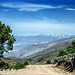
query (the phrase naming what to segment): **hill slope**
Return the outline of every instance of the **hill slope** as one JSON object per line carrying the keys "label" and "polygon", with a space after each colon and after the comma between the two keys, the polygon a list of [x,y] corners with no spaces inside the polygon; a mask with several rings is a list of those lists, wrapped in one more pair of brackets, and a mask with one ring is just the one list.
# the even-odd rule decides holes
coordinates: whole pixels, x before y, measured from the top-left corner
{"label": "hill slope", "polygon": [[[35,44],[30,46],[26,48],[21,49],[23,50],[11,52],[10,53],[5,55],[7,57],[11,57],[16,58],[14,57],[18,58],[21,58],[22,59],[26,57],[27,58],[29,59],[43,56],[44,55],[45,57],[46,54],[50,54],[50,52],[54,51],[55,52],[61,49],[65,48],[70,44],[72,40],[75,40],[75,38],[70,38],[66,39],[61,39],[53,42],[40,44],[35,45]],[[30,54],[31,56],[29,56]],[[34,55],[32,55],[32,54],[33,54]],[[29,57],[27,57],[27,56],[28,56]]]}
{"label": "hill slope", "polygon": [[66,38],[75,37],[75,35],[68,34],[64,34],[58,35],[52,33],[49,35],[41,35],[43,34],[38,35],[26,36],[16,36],[18,35],[15,36],[16,40],[14,44],[14,49],[12,50],[20,50],[33,44],[38,44],[51,42],[56,40]]}
{"label": "hill slope", "polygon": [[44,50],[34,54],[27,57],[26,56],[27,59],[32,61],[33,65],[34,64],[38,62],[38,64],[41,64],[42,62],[42,64],[46,62],[44,61],[50,60],[54,60],[58,54],[60,50],[65,49],[74,39],[75,41],[75,38],[71,38],[67,39],[62,39],[55,41],[55,44],[48,48]]}

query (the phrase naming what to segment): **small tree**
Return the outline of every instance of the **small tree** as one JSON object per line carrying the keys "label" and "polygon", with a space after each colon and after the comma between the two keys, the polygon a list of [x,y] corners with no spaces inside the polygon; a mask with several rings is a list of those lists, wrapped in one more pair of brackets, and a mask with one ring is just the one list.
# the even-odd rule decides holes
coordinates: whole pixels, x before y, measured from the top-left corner
{"label": "small tree", "polygon": [[11,31],[10,26],[7,25],[6,27],[4,23],[3,25],[0,20],[0,53],[1,55],[5,52],[3,51],[7,52],[8,52],[8,51],[13,49],[13,45],[14,41],[16,41],[14,36],[10,33],[12,33],[12,29]]}

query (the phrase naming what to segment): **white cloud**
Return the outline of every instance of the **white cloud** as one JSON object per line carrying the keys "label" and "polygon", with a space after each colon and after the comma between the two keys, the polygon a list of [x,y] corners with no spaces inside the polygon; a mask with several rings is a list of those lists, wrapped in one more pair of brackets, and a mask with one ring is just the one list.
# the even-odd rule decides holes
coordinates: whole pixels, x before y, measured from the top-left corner
{"label": "white cloud", "polygon": [[5,7],[12,8],[16,8],[20,11],[37,11],[43,9],[52,9],[63,8],[65,6],[62,5],[58,6],[54,6],[48,5],[38,4],[26,3],[18,3],[14,2],[12,3],[0,3],[0,6]]}
{"label": "white cloud", "polygon": [[[20,35],[26,34],[24,35],[33,34],[33,35],[36,34],[48,34],[49,33],[50,34],[52,32],[56,34],[65,34],[74,33],[75,29],[75,22],[74,24],[70,23],[72,24],[67,23],[63,23],[55,22],[56,23],[52,22],[54,23],[47,21],[43,21],[45,20],[41,21],[38,21],[34,22],[36,21],[32,22],[19,22],[21,21],[17,22],[12,22],[11,24],[15,25],[13,27],[14,34],[15,33],[16,33]],[[18,27],[18,28],[17,29],[17,27]]]}
{"label": "white cloud", "polygon": [[64,23],[66,22],[62,23],[60,22],[56,20],[57,21],[50,19],[52,20],[50,20],[45,17],[44,18],[46,19],[42,20],[37,20],[25,22],[26,21],[20,21],[9,19],[5,19],[4,17],[4,23],[7,23],[7,25],[11,25],[10,26],[13,31],[13,34],[18,35],[30,35],[43,34],[50,34],[51,32],[57,34],[75,34],[75,23]]}
{"label": "white cloud", "polygon": [[18,44],[12,44],[15,46],[13,47],[21,45],[21,43],[16,43]]}
{"label": "white cloud", "polygon": [[65,10],[68,10],[75,11],[75,9],[71,8],[65,8]]}

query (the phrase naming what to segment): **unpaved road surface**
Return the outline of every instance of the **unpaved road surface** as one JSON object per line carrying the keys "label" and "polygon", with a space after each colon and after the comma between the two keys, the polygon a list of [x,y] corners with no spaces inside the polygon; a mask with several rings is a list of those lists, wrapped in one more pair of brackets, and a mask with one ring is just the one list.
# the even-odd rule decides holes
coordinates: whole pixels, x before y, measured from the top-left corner
{"label": "unpaved road surface", "polygon": [[51,65],[29,65],[29,67],[28,65],[26,69],[22,69],[15,71],[17,70],[5,71],[0,71],[0,75],[75,75],[75,74],[70,74],[63,71],[57,68],[55,68]]}

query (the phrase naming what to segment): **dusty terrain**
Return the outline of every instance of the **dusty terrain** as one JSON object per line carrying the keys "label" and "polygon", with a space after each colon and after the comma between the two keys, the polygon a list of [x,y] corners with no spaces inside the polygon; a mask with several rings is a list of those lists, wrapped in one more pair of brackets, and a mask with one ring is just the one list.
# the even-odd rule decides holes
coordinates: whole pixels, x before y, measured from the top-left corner
{"label": "dusty terrain", "polygon": [[5,71],[0,71],[0,75],[75,75],[75,74],[70,74],[72,73],[65,72],[59,69],[54,67],[51,65],[29,65],[29,67],[28,65],[26,69],[22,69],[15,71],[17,70]]}

